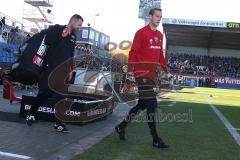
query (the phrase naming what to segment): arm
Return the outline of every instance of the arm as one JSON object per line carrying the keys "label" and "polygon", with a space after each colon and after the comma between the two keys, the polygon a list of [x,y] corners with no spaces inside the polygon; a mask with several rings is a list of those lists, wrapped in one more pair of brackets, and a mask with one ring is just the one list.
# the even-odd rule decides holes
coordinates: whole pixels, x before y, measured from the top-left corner
{"label": "arm", "polygon": [[58,25],[55,25],[51,27],[47,30],[46,38],[45,36],[45,41],[46,45],[51,45],[63,39],[64,38],[63,34],[64,28],[62,26]]}
{"label": "arm", "polygon": [[159,62],[162,67],[167,74],[169,66],[167,63],[164,56],[163,57],[163,52],[161,52],[160,55]]}
{"label": "arm", "polygon": [[140,49],[140,48],[142,41],[142,37],[141,32],[138,31],[138,33],[137,31],[134,37],[133,43],[131,49],[129,53],[128,62],[128,72],[133,72],[134,70],[134,63],[136,63],[136,58],[138,53],[139,55]]}
{"label": "arm", "polygon": [[160,54],[159,58],[159,62],[165,72],[168,73],[169,71],[168,72],[169,66],[166,61],[165,57],[163,55],[163,36],[161,36],[161,42],[162,42]]}

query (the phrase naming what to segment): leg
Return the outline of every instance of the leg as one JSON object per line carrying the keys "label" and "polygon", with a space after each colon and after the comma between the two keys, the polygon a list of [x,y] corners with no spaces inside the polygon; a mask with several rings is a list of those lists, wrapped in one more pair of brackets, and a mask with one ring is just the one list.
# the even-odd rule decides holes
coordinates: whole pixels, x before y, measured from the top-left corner
{"label": "leg", "polygon": [[[54,126],[54,129],[56,129],[56,131],[67,133],[69,133],[70,132],[62,120],[57,118],[55,114],[55,122],[56,122]],[[61,100],[65,98],[65,97],[59,94],[55,93],[53,93],[53,98],[57,99],[56,100],[56,103]]]}
{"label": "leg", "polygon": [[34,101],[29,112],[29,114],[33,115],[34,116],[35,116],[39,106],[43,104],[47,99],[49,95],[50,94],[46,91],[43,91],[39,90],[38,94],[34,100]]}
{"label": "leg", "polygon": [[36,114],[37,111],[39,106],[43,104],[47,99],[50,93],[48,91],[44,90],[42,90],[40,89],[36,98],[35,98],[30,110],[28,114],[27,113],[26,121],[27,125],[31,126],[34,123]]}
{"label": "leg", "polygon": [[116,132],[120,135],[119,136],[120,140],[125,140],[125,129],[128,123],[135,117],[139,110],[143,109],[143,105],[144,107],[143,102],[144,102],[143,100],[139,100],[137,105],[130,110],[126,118],[126,119],[123,120],[120,124],[115,127]]}
{"label": "leg", "polygon": [[[65,97],[59,94],[55,93],[53,93],[52,95],[52,99],[53,97],[55,102],[57,102],[55,104],[61,100],[65,98]],[[62,124],[63,122],[63,121],[57,118],[56,115],[57,114],[53,114],[55,115],[55,120],[56,124]]]}
{"label": "leg", "polygon": [[138,104],[130,110],[128,114],[125,119],[121,122],[119,126],[123,128],[125,128],[129,122],[131,122],[132,119],[136,116],[139,111],[145,109],[143,108],[144,104],[143,106],[144,100],[140,99],[139,98]]}
{"label": "leg", "polygon": [[153,99],[148,99],[146,100],[147,106],[146,105],[147,111],[148,124],[153,140],[153,147],[160,148],[168,148],[168,147],[160,137],[158,136],[156,128],[156,124],[155,117],[157,105],[157,99],[155,98]]}
{"label": "leg", "polygon": [[159,139],[156,128],[155,115],[156,110],[157,106],[157,102],[156,98],[154,99],[146,99],[147,106],[146,109],[147,107],[147,111],[148,125],[150,130],[151,136],[152,134],[153,141],[157,141]]}

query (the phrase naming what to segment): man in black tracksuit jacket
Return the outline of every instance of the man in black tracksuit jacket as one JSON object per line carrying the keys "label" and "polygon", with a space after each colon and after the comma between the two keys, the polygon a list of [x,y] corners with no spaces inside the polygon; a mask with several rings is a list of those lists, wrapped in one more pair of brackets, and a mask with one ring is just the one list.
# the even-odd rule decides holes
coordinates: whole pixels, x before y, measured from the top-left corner
{"label": "man in black tracksuit jacket", "polygon": [[[38,85],[39,85],[39,91],[37,96],[35,99],[30,111],[27,116],[26,121],[27,124],[30,125],[35,121],[35,115],[38,108],[41,105],[49,98],[47,97],[53,97],[57,100],[62,100],[63,96],[56,93],[55,93],[49,89],[48,82],[48,78],[51,72],[59,65],[68,59],[72,57],[73,57],[73,53],[75,44],[75,36],[74,32],[78,30],[79,30],[82,25],[83,21],[83,18],[79,15],[73,15],[70,20],[68,24],[69,25],[63,26],[59,25],[55,25],[51,27],[47,30],[47,33],[45,39],[45,43],[48,47],[46,55],[44,58],[44,60],[42,68],[43,70],[40,77]],[[65,125],[60,120],[56,118],[56,123],[54,127],[57,131],[65,132],[69,132]]]}

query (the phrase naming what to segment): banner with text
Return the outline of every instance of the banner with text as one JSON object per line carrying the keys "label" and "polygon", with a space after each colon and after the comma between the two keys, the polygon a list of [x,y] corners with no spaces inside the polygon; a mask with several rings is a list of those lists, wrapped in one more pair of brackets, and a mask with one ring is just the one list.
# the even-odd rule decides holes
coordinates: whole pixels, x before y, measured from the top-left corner
{"label": "banner with text", "polygon": [[219,21],[215,21],[201,20],[197,20],[185,19],[181,19],[167,18],[163,18],[163,21],[162,19],[163,24],[170,24],[179,25],[196,26],[210,27],[223,28],[227,28],[227,22]]}
{"label": "banner with text", "polygon": [[139,12],[138,17],[142,19],[147,19],[148,17],[149,12],[151,8],[161,8],[161,0],[140,0],[139,8]]}
{"label": "banner with text", "polygon": [[227,28],[232,29],[240,30],[240,23],[231,22],[227,22]]}

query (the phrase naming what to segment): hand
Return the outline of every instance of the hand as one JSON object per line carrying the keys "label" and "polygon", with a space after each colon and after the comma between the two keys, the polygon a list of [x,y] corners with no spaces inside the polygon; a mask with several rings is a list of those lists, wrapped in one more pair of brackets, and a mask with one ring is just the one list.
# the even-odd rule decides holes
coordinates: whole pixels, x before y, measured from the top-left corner
{"label": "hand", "polygon": [[132,72],[128,72],[126,75],[126,80],[127,80],[131,82],[135,82],[135,80],[134,73]]}
{"label": "hand", "polygon": [[66,37],[71,34],[71,30],[70,29],[66,27],[63,31],[62,33],[62,37]]}
{"label": "hand", "polygon": [[170,74],[169,68],[166,68],[166,74]]}

